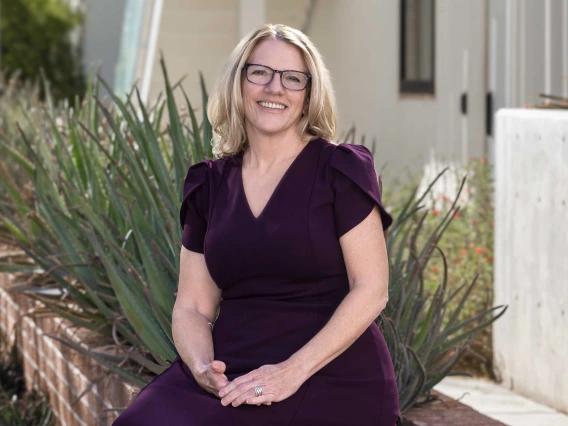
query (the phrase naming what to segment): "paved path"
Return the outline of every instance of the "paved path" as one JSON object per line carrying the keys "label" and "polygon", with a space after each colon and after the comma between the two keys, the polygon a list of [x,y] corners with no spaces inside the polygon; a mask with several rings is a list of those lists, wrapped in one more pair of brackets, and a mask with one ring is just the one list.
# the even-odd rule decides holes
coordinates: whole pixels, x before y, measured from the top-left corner
{"label": "paved path", "polygon": [[435,387],[438,392],[458,400],[462,403],[487,416],[510,426],[568,426],[568,415],[562,414],[548,407],[516,394],[508,389],[492,382],[483,380],[460,377],[447,377]]}

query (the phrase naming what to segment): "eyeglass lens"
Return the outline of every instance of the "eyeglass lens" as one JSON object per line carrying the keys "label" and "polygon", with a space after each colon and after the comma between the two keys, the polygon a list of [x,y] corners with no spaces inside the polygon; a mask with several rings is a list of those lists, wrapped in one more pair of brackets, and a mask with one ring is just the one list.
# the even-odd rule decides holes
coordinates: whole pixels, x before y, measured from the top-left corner
{"label": "eyeglass lens", "polygon": [[[281,75],[281,80],[283,87],[292,90],[302,90],[306,87],[308,80],[308,76],[302,72],[296,71],[284,71]],[[273,77],[274,71],[267,67],[260,65],[249,65],[247,68],[247,78],[251,83],[263,85],[270,83]]]}

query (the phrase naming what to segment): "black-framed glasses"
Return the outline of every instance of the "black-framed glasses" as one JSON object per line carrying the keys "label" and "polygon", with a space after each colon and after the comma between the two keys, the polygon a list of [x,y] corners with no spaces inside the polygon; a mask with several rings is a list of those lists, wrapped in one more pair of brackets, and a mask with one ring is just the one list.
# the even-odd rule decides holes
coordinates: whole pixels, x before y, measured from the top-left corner
{"label": "black-framed glasses", "polygon": [[275,70],[267,66],[247,63],[243,68],[245,71],[246,77],[249,82],[260,85],[267,85],[271,83],[275,73],[279,73],[282,86],[287,89],[297,91],[304,90],[308,85],[311,79],[311,75],[304,72],[293,70]]}

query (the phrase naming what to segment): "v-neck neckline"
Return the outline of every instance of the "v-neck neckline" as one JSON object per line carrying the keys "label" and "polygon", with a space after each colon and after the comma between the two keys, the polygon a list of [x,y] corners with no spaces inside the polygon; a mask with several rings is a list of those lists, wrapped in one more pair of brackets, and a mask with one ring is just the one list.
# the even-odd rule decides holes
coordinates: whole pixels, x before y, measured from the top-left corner
{"label": "v-neck neckline", "polygon": [[312,139],[306,143],[306,144],[290,164],[286,170],[281,177],[268,199],[258,216],[255,216],[252,210],[248,201],[245,189],[242,170],[244,151],[239,154],[240,161],[239,172],[239,176],[240,188],[243,195],[243,199],[249,214],[255,222],[261,220],[265,212],[272,202],[286,178],[290,171],[295,165],[299,160],[302,155],[307,149],[308,147],[315,139]]}

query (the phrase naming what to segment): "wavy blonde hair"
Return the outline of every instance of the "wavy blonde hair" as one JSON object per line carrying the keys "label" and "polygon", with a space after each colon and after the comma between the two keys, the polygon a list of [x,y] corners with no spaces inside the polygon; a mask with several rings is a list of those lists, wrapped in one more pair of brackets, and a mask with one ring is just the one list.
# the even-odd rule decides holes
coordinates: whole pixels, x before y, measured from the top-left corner
{"label": "wavy blonde hair", "polygon": [[304,141],[320,137],[331,141],[335,137],[336,127],[336,105],[330,75],[321,55],[308,37],[299,30],[280,24],[265,24],[252,31],[243,38],[233,51],[209,98],[207,113],[213,129],[213,154],[218,158],[233,155],[245,149],[248,144],[245,128],[244,108],[242,99],[241,80],[241,71],[256,46],[264,40],[277,40],[296,46],[301,52],[309,73],[312,77],[306,96],[306,112],[299,121],[297,127],[298,133]]}

